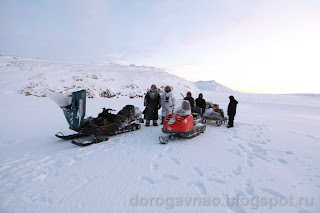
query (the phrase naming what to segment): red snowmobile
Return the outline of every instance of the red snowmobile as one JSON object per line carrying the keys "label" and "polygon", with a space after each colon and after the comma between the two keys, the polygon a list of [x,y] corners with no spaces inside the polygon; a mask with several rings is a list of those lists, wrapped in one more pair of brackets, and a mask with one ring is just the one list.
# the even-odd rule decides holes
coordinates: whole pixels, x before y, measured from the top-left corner
{"label": "red snowmobile", "polygon": [[192,138],[204,132],[206,128],[206,124],[202,124],[201,113],[191,113],[191,107],[189,101],[185,100],[178,100],[174,108],[173,113],[168,115],[165,119],[163,125],[162,132],[168,134],[167,136],[159,136],[159,140],[161,144],[166,144],[170,141],[172,141],[180,137],[185,138]]}

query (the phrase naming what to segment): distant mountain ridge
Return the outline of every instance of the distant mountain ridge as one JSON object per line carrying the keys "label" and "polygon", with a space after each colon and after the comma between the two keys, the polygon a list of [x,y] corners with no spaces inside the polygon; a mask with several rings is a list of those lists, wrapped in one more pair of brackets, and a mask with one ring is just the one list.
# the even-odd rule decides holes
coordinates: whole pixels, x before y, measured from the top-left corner
{"label": "distant mountain ridge", "polygon": [[205,91],[209,91],[221,93],[234,93],[235,91],[227,87],[220,84],[213,80],[209,81],[200,81],[194,82],[195,86],[199,89]]}

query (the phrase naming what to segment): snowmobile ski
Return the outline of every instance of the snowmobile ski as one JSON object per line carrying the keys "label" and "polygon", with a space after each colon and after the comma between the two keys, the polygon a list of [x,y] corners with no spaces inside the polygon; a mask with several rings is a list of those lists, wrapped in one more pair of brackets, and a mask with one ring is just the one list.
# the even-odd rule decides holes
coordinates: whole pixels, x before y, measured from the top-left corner
{"label": "snowmobile ski", "polygon": [[166,144],[170,142],[172,142],[178,139],[179,137],[176,135],[171,135],[167,136],[159,136],[159,140],[160,144]]}
{"label": "snowmobile ski", "polygon": [[72,140],[71,143],[75,145],[85,147],[83,146],[88,146],[90,145],[99,143],[107,141],[110,138],[105,137],[107,138],[94,138],[93,140],[82,142],[78,140]]}
{"label": "snowmobile ski", "polygon": [[192,131],[188,133],[179,133],[173,134],[166,136],[159,136],[159,140],[160,144],[166,144],[170,142],[172,142],[178,139],[191,139],[199,135],[205,131],[206,127],[207,126],[202,126],[201,132],[193,131]]}
{"label": "snowmobile ski", "polygon": [[69,135],[65,135],[61,132],[59,132],[55,134],[55,136],[61,139],[67,140],[76,139],[82,137],[89,136],[87,135],[86,135],[79,133]]}

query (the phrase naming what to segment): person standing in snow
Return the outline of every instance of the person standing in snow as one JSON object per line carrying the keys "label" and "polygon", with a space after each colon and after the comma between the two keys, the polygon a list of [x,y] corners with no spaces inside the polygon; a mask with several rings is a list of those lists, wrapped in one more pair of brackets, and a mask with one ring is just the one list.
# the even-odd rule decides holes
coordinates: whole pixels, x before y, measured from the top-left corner
{"label": "person standing in snow", "polygon": [[158,93],[156,85],[153,84],[150,89],[145,96],[144,101],[144,105],[146,108],[145,116],[146,122],[146,126],[149,126],[150,124],[150,120],[153,120],[153,124],[154,126],[158,126],[157,122],[158,118],[158,109],[162,108],[161,107],[161,99],[159,93]]}
{"label": "person standing in snow", "polygon": [[236,114],[236,110],[238,102],[235,100],[234,96],[229,96],[230,102],[228,106],[228,113],[227,111],[229,119],[229,120],[227,128],[229,128],[233,127],[234,123],[234,118]]}
{"label": "person standing in snow", "polygon": [[206,102],[204,98],[203,100],[203,95],[201,92],[196,100],[195,99],[196,106],[202,109],[202,113],[204,112],[206,107]]}
{"label": "person standing in snow", "polygon": [[166,116],[172,113],[173,106],[175,105],[175,98],[171,90],[171,88],[170,86],[166,86],[165,90],[161,95],[162,114],[162,121],[161,123],[162,125]]}
{"label": "person standing in snow", "polygon": [[187,93],[187,97],[184,98],[184,100],[188,100],[190,103],[192,111],[193,110],[195,103],[195,102],[190,91],[188,92]]}

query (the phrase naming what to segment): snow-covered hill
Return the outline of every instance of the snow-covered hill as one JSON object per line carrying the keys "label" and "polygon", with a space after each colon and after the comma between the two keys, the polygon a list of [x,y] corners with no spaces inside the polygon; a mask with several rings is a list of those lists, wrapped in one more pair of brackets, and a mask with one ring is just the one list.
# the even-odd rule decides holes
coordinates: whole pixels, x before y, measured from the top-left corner
{"label": "snow-covered hill", "polygon": [[227,93],[231,94],[236,92],[235,91],[227,87],[220,84],[213,80],[209,81],[200,81],[194,82],[195,86],[201,90],[214,92],[223,93]]}
{"label": "snow-covered hill", "polygon": [[172,86],[176,94],[182,93],[185,94],[188,90],[198,94],[199,90],[193,83],[168,73],[161,69],[143,66],[127,66],[115,64],[100,65],[84,65],[52,62],[43,60],[18,57],[0,56],[0,87],[2,91],[10,90],[11,91],[17,91],[24,95],[32,95],[41,97],[45,97],[49,91],[71,91],[81,89],[86,89],[88,98],[101,97],[117,97],[121,96],[138,97],[142,97],[152,84],[156,84],[161,92],[166,85]]}
{"label": "snow-covered hill", "polygon": [[[159,85],[172,84],[175,92],[198,91],[192,83],[154,68],[112,65],[102,66],[76,65],[48,62],[42,60],[7,57],[0,57],[0,205],[0,212],[48,212],[220,212],[224,213],[263,212],[294,212],[298,213],[319,212],[320,206],[320,115],[320,96],[268,95],[238,93],[234,96],[239,101],[234,128],[228,129],[223,125],[218,127],[213,123],[208,123],[204,133],[192,139],[181,140],[165,145],[159,145],[158,138],[162,134],[161,126],[144,127],[139,130],[109,137],[109,141],[82,148],[54,136],[56,132],[71,133],[61,109],[49,97],[39,98],[32,95],[43,96],[50,90],[71,90],[79,87],[90,89],[96,98],[87,99],[87,116],[97,116],[103,107],[119,110],[128,103],[143,108],[143,98],[130,98],[130,94],[142,95],[152,82]],[[205,91],[205,98],[213,101],[226,111],[228,104],[228,93],[220,93],[210,89]],[[122,93],[116,98],[103,98],[98,95],[108,88],[113,93]],[[16,92],[30,93],[29,97]]]}

